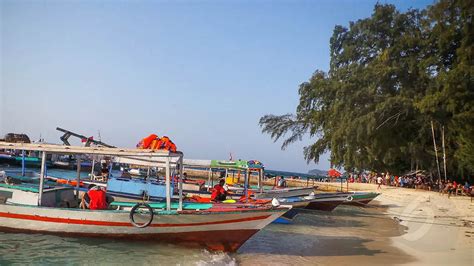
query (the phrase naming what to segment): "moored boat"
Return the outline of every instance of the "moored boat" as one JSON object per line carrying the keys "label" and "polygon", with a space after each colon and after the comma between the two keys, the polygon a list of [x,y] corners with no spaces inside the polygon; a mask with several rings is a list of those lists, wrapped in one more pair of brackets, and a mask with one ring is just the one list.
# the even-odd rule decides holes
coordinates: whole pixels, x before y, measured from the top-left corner
{"label": "moored boat", "polygon": [[[254,205],[224,206],[217,204],[197,205],[188,205],[183,202],[182,183],[182,153],[159,150],[143,150],[95,147],[93,148],[55,145],[15,144],[0,142],[0,149],[32,150],[42,152],[41,170],[38,184],[3,184],[0,188],[0,229],[5,231],[43,233],[70,236],[78,236],[148,240],[169,242],[179,244],[204,247],[215,250],[235,251],[251,236],[286,212],[291,206]],[[116,162],[140,164],[153,167],[162,167],[166,170],[165,181],[165,201],[157,204],[119,203],[112,204],[119,208],[102,210],[77,209],[78,194],[75,188],[45,184],[45,173],[46,157],[48,153],[83,155],[102,155],[113,156]],[[171,175],[173,171],[178,178],[179,202],[171,203]],[[144,223],[137,223],[134,219],[137,215],[146,217]],[[80,176],[76,184],[80,185]]]}
{"label": "moored boat", "polygon": [[352,200],[347,202],[342,203],[345,205],[361,206],[364,206],[368,204],[379,195],[380,195],[380,193],[372,192],[352,192],[350,196],[352,197]]}
{"label": "moored boat", "polygon": [[317,193],[319,194],[314,194],[313,198],[308,205],[305,206],[305,209],[325,211],[332,211],[337,207],[342,204],[351,200],[352,199],[349,194],[343,193]]}

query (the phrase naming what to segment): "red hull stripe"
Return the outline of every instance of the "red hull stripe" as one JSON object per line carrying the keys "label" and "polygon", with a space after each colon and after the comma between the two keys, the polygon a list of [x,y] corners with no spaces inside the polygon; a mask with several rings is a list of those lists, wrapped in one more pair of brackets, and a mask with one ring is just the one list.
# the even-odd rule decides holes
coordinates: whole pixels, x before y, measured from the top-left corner
{"label": "red hull stripe", "polygon": [[[56,223],[75,224],[87,225],[106,226],[124,226],[129,227],[133,226],[130,222],[119,222],[103,221],[87,220],[79,219],[63,218],[47,217],[34,215],[10,213],[0,212],[0,217],[27,220],[39,221]],[[191,226],[210,225],[231,223],[251,221],[265,219],[271,216],[269,215],[263,215],[254,217],[244,218],[230,220],[206,222],[179,224],[151,224],[150,227],[168,227]]]}

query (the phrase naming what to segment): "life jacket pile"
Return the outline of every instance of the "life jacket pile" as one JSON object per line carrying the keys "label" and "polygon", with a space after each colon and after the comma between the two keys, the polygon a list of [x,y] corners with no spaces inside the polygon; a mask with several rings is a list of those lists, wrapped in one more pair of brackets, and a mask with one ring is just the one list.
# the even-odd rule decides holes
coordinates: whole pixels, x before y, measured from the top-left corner
{"label": "life jacket pile", "polygon": [[166,136],[161,137],[161,138],[154,134],[152,134],[147,137],[143,139],[137,144],[137,148],[142,149],[164,150],[167,150],[172,152],[176,152],[177,148],[175,144]]}

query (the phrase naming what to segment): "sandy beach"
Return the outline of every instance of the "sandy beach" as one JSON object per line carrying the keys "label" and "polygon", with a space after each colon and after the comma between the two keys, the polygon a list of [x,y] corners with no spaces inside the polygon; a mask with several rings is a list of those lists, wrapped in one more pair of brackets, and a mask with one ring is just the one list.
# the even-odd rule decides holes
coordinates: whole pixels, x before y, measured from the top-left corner
{"label": "sandy beach", "polygon": [[[474,221],[473,212],[474,204],[466,197],[450,197],[433,192],[384,186],[380,191],[381,195],[365,207],[340,206],[332,212],[307,211],[298,215],[291,226],[285,225],[271,225],[248,241],[239,251],[236,257],[238,263],[242,265],[325,265],[329,264],[344,265],[352,264],[369,265],[473,265]],[[372,184],[349,184],[349,190],[370,191],[377,191],[377,186]],[[316,183],[320,188],[331,190],[340,189],[340,183]]]}
{"label": "sandy beach", "polygon": [[[383,186],[381,190],[377,190],[377,186],[372,184],[349,183],[349,190],[377,191],[382,194],[376,198],[381,207],[386,207],[385,214],[406,228],[406,233],[390,238],[393,246],[402,250],[415,259],[408,264],[419,265],[447,264],[460,265],[473,265],[474,261],[474,202],[469,197],[461,196],[452,196],[448,199],[447,195],[442,195],[437,192],[394,187]],[[336,183],[317,183],[321,188],[332,186],[336,187],[341,185]]]}

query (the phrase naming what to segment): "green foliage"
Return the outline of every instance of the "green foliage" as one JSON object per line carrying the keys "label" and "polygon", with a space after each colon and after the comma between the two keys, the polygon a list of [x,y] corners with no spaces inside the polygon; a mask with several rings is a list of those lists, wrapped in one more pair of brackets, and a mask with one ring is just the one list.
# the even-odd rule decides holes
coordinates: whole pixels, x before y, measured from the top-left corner
{"label": "green foliage", "polygon": [[371,17],[350,23],[348,27],[336,26],[330,41],[331,62],[329,72],[317,70],[309,80],[299,86],[300,101],[296,113],[279,116],[267,115],[260,119],[262,132],[270,134],[275,141],[284,138],[282,149],[308,134],[317,141],[304,148],[305,159],[317,161],[324,152],[329,151],[332,165],[350,170],[364,170],[387,171],[398,174],[415,167],[433,170],[436,165],[433,148],[430,123],[435,120],[438,139],[440,127],[445,127],[449,173],[453,175],[460,173],[474,173],[474,134],[473,39],[474,34],[472,22],[473,6],[472,1],[443,0],[424,10],[410,10],[404,13],[397,11],[394,6],[377,4]]}

